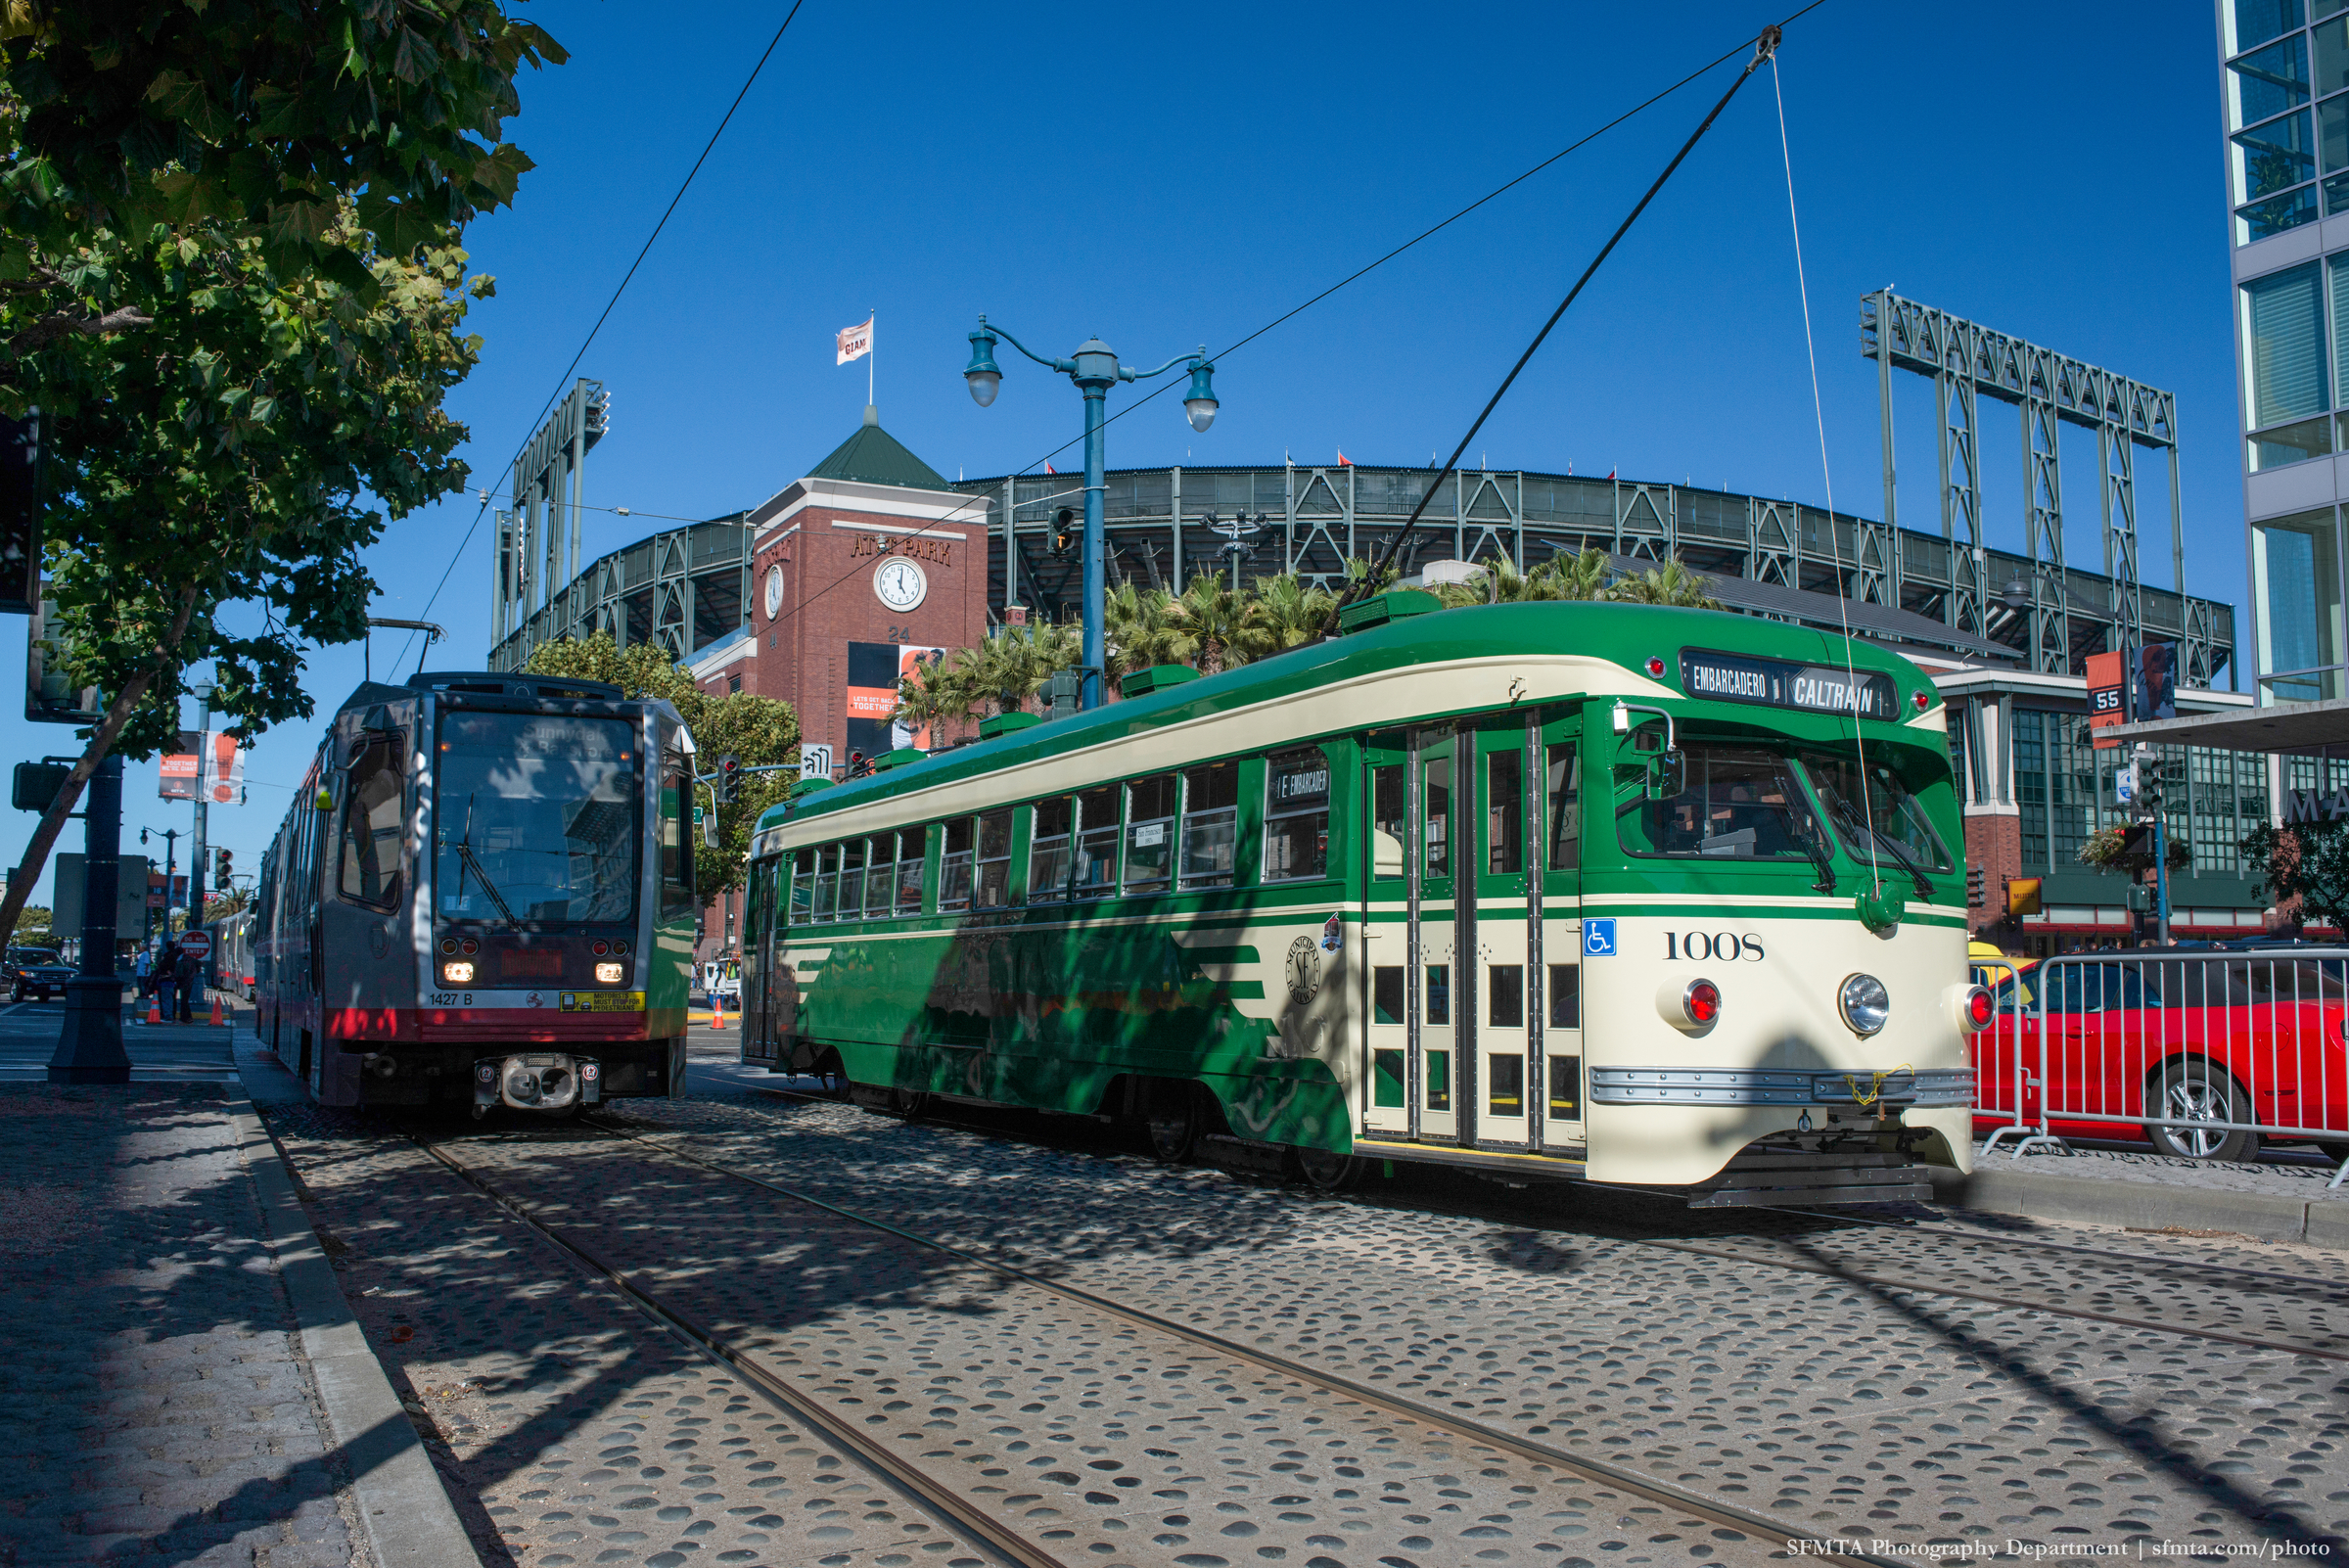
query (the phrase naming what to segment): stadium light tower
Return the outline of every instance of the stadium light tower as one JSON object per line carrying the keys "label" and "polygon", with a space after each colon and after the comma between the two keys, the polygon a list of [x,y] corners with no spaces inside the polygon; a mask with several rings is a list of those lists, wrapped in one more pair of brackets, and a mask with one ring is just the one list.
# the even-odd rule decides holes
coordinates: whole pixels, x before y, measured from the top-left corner
{"label": "stadium light tower", "polygon": [[1100,706],[1105,656],[1105,531],[1104,527],[1106,392],[1115,383],[1150,380],[1183,363],[1192,375],[1183,409],[1193,430],[1204,434],[1214,422],[1219,406],[1212,383],[1213,366],[1202,344],[1195,355],[1178,355],[1153,370],[1139,372],[1119,363],[1111,347],[1096,337],[1081,345],[1070,358],[1050,358],[1034,353],[1004,329],[990,327],[983,314],[978,329],[969,335],[973,354],[964,376],[977,404],[990,407],[1000,389],[1001,373],[992,354],[999,337],[1039,365],[1068,376],[1084,396],[1084,496],[1082,548],[1082,681],[1079,706],[1086,710]]}

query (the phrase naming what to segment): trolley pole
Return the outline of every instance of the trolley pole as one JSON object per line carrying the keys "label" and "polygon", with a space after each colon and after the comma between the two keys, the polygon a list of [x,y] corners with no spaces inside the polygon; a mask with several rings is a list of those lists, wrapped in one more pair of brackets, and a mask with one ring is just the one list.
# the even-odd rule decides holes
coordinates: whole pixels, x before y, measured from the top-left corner
{"label": "trolley pole", "polygon": [[84,908],[79,974],[69,985],[64,1026],[47,1073],[48,1082],[74,1084],[127,1084],[131,1065],[123,1045],[120,990],[115,957],[118,894],[120,807],[123,767],[120,757],[107,757],[90,779],[84,801],[85,859]]}

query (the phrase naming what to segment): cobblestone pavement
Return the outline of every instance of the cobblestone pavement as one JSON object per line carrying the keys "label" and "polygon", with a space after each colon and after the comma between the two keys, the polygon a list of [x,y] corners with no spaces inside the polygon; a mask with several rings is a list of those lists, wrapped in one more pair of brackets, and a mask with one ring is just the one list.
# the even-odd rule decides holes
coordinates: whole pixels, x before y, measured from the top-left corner
{"label": "cobblestone pavement", "polygon": [[0,1564],[156,1563],[318,1568],[353,1563],[358,1531],[306,1365],[298,1360],[291,1310],[264,1245],[261,1216],[217,1085],[56,1086],[0,1084],[0,1144],[9,1150],[0,1194]]}
{"label": "cobblestone pavement", "polygon": [[[1635,1208],[1586,1189],[1509,1194],[1447,1210],[1378,1195],[1336,1203],[1198,1169],[1165,1170],[1106,1151],[896,1122],[838,1105],[710,1098],[628,1104],[643,1126],[693,1133],[692,1148],[918,1231],[978,1245],[1117,1298],[1565,1447],[1590,1449],[1645,1474],[1785,1519],[1789,1534],[1968,1540],[2247,1542],[2349,1536],[2349,1365],[2325,1360],[1665,1251],[1636,1235],[1784,1229],[1782,1221]],[[2040,1226],[2084,1243],[2336,1277],[2311,1249],[2236,1247]],[[2004,1250],[1999,1261],[2016,1290],[2062,1290],[2083,1275],[2109,1286],[2113,1270]],[[1846,1252],[1935,1245],[1924,1235],[1883,1231],[1834,1237]],[[2307,1296],[2285,1294],[2273,1309],[2341,1343]],[[2164,1287],[2212,1299],[2249,1287],[2205,1273]]]}
{"label": "cobblestone pavement", "polygon": [[[768,1197],[584,1127],[416,1126],[487,1178],[825,1405],[1068,1560],[1213,1568],[1233,1563],[1353,1564],[1757,1562],[1781,1552],[1649,1503],[1251,1369],[918,1248]],[[454,1477],[477,1496],[495,1545],[521,1562],[977,1564],[967,1544],[618,1301],[382,1122],[284,1105],[269,1116],[302,1176],[369,1336],[434,1425]]]}

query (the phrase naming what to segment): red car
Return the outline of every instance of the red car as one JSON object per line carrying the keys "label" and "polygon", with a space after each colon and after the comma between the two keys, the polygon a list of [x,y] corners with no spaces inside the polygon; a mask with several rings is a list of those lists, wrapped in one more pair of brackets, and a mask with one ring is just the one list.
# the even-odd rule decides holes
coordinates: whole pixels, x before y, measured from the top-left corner
{"label": "red car", "polygon": [[[2316,1144],[2331,1159],[2349,1158],[2349,962],[2258,952],[2160,956],[2157,950],[2026,963],[1993,988],[1995,1021],[1972,1037],[1977,1085],[1976,1130],[1986,1134],[2014,1124],[2018,1098],[2022,1122],[2035,1130],[2044,1111],[2057,1136],[2149,1140],[2163,1154],[2194,1159],[2242,1160],[2254,1157],[2262,1139]],[[2112,1118],[2159,1118],[2215,1125],[2162,1127]]]}

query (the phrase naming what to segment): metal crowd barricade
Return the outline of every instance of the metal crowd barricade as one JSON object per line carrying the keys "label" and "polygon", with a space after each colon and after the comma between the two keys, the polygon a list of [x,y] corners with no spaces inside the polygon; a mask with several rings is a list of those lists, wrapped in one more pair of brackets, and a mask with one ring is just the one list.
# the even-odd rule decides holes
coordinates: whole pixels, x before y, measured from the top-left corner
{"label": "metal crowd barricade", "polygon": [[2211,1157],[2238,1133],[2255,1133],[2268,1141],[2316,1143],[2340,1164],[2328,1186],[2349,1180],[2349,947],[2267,947],[2197,950],[2152,948],[2061,955],[1997,981],[1993,1021],[1973,1037],[1978,1114],[2007,1117],[1984,1138],[1983,1154],[2011,1136],[2015,1153],[2040,1145],[2069,1151],[2063,1137],[2127,1137],[2142,1131],[2191,1157]]}

